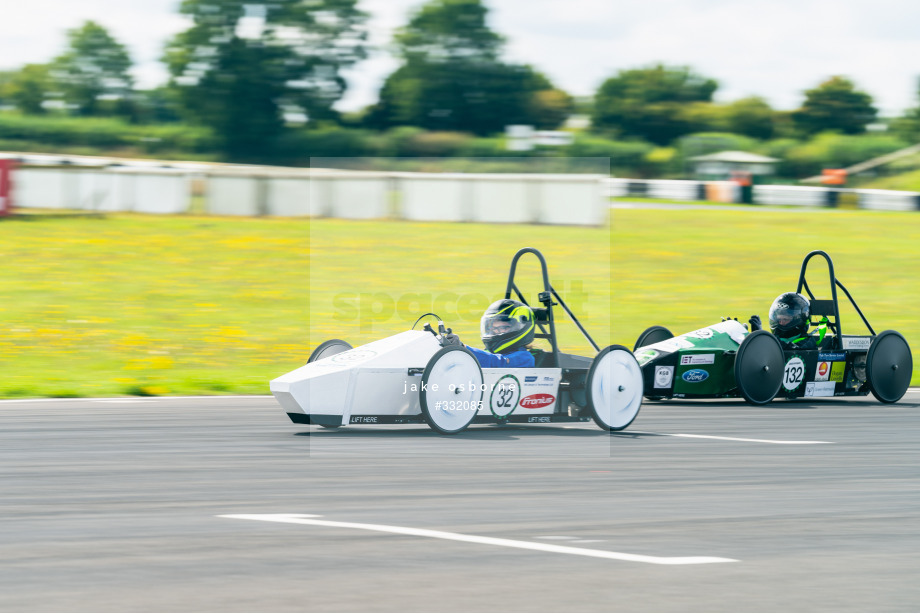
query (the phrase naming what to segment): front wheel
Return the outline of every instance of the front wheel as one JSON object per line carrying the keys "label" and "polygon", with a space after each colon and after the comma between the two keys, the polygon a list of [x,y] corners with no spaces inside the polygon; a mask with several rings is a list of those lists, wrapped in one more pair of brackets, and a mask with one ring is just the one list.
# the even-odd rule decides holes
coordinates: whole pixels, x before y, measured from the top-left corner
{"label": "front wheel", "polygon": [[641,406],[644,382],[641,369],[635,356],[626,347],[619,345],[612,345],[601,351],[594,359],[589,370],[586,382],[586,390],[588,405],[594,420],[601,429],[609,431],[620,431],[629,426],[637,416]]}
{"label": "front wheel", "polygon": [[758,330],[745,337],[738,349],[735,359],[734,372],[737,386],[744,399],[749,403],[755,405],[763,405],[772,401],[779,392],[783,380],[784,366],[784,353],[778,338],[768,331]]}
{"label": "front wheel", "polygon": [[896,403],[905,393],[910,383],[913,371],[912,357],[910,349],[904,337],[898,332],[891,330],[886,330],[879,334],[873,341],[868,351],[866,364],[867,372],[867,377],[872,394],[882,403]]}
{"label": "front wheel", "polygon": [[421,379],[421,389],[419,395],[420,406],[425,420],[432,429],[442,434],[456,434],[466,429],[473,420],[482,404],[484,381],[482,370],[476,357],[463,346],[452,345],[440,349],[428,362]]}

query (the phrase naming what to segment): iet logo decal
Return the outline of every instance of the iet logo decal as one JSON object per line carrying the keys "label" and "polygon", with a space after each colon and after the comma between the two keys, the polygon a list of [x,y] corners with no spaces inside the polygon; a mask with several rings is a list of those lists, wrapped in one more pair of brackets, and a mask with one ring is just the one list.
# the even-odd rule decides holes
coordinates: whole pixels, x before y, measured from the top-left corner
{"label": "iet logo decal", "polygon": [[704,381],[709,378],[709,374],[706,370],[700,369],[693,369],[687,371],[683,373],[682,378],[685,382],[692,383],[698,383]]}

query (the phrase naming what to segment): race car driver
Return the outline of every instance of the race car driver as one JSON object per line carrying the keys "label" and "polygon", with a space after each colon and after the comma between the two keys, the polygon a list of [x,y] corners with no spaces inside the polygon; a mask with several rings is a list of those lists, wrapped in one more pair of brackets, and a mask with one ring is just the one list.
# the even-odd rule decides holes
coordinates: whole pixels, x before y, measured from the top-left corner
{"label": "race car driver", "polygon": [[[782,294],[775,299],[771,305],[768,318],[771,332],[779,338],[782,346],[786,349],[793,349],[812,350],[817,349],[823,341],[827,331],[827,317],[823,318],[816,330],[812,334],[808,334],[810,310],[810,304],[807,298],[797,293],[788,292]],[[752,331],[763,329],[759,315],[752,315],[749,321]]]}
{"label": "race car driver", "polygon": [[466,346],[477,358],[483,368],[507,367],[535,367],[535,357],[525,348],[533,342],[535,330],[534,312],[530,307],[521,302],[509,299],[504,299],[495,302],[488,307],[481,319],[481,334],[486,350]]}

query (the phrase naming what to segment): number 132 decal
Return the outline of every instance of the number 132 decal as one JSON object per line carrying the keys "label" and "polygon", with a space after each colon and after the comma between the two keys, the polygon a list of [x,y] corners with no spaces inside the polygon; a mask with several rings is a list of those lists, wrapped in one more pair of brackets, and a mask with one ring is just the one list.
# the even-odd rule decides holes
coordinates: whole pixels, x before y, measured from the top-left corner
{"label": "number 132 decal", "polygon": [[803,361],[799,356],[794,356],[786,362],[783,377],[783,387],[788,391],[792,391],[798,388],[801,384],[804,378],[805,366]]}

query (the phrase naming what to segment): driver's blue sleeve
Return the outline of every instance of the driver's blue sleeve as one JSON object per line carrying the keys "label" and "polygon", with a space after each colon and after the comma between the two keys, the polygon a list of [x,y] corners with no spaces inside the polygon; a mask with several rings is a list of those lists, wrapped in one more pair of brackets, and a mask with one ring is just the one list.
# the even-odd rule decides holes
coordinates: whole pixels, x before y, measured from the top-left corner
{"label": "driver's blue sleeve", "polygon": [[507,354],[495,354],[476,348],[470,346],[466,346],[476,357],[482,367],[487,368],[507,367],[510,368],[526,368],[535,366],[535,359],[527,350],[521,350]]}

